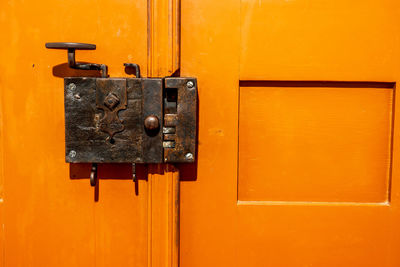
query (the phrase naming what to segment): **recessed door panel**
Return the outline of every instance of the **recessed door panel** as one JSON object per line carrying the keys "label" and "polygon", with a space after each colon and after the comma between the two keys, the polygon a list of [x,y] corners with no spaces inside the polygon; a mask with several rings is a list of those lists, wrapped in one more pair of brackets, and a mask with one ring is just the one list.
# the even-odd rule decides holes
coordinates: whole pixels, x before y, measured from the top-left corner
{"label": "recessed door panel", "polygon": [[321,202],[355,202],[364,203],[388,201],[391,157],[391,130],[394,88],[378,88],[391,86],[385,83],[363,83],[273,82],[243,82],[240,88],[239,121],[239,144],[238,199],[246,201],[298,201]]}

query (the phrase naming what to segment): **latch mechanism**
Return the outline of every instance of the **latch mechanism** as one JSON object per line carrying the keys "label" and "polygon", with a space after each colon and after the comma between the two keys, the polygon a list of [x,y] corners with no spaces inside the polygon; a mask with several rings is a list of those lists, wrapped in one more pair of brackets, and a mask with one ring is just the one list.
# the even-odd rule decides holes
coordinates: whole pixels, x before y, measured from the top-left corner
{"label": "latch mechanism", "polygon": [[196,144],[197,78],[170,77],[160,78],[141,78],[138,64],[125,63],[124,66],[135,69],[136,78],[108,78],[107,65],[101,64],[75,62],[75,49],[95,49],[96,45],[77,43],[47,43],[46,48],[67,49],[69,66],[76,69],[87,70],[99,70],[102,77],[64,77],[66,156],[66,163],[92,163],[91,185],[95,185],[97,176],[97,163],[170,163],[195,162]]}

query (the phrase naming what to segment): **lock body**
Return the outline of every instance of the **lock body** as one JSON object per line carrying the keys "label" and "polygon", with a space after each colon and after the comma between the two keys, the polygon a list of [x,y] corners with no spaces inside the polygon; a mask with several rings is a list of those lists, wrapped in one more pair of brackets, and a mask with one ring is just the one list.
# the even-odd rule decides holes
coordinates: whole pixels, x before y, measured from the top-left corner
{"label": "lock body", "polygon": [[197,84],[195,78],[108,78],[74,77],[65,79],[64,94],[65,98],[66,162],[73,163],[153,163],[194,162],[196,150]]}

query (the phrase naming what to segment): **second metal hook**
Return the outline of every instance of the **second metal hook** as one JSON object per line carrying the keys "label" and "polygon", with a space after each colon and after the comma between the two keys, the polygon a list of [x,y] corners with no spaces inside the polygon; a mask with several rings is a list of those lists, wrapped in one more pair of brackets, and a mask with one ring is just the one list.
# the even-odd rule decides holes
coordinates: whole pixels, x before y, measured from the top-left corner
{"label": "second metal hook", "polygon": [[135,74],[136,78],[141,78],[140,70],[140,66],[138,64],[132,63],[124,63],[124,66],[127,68],[134,68],[135,70]]}
{"label": "second metal hook", "polygon": [[95,185],[96,187],[97,181],[97,163],[92,163],[92,166],[90,176],[90,185],[94,187]]}

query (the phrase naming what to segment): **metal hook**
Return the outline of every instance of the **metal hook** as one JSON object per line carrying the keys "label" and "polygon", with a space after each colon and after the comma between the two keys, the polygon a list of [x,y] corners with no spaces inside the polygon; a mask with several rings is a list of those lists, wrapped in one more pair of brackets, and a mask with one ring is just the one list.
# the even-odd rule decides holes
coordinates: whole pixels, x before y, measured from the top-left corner
{"label": "metal hook", "polygon": [[[135,70],[135,74],[136,78],[141,78],[140,70],[140,66],[138,64],[132,63],[124,63],[124,66],[127,68],[134,68]],[[130,72],[129,74],[131,74]]]}
{"label": "metal hook", "polygon": [[136,172],[136,164],[134,163],[132,163],[132,176],[133,182],[136,182],[137,181]]}
{"label": "metal hook", "polygon": [[94,187],[95,185],[96,187],[97,181],[97,163],[92,163],[92,166],[90,176],[90,185]]}

